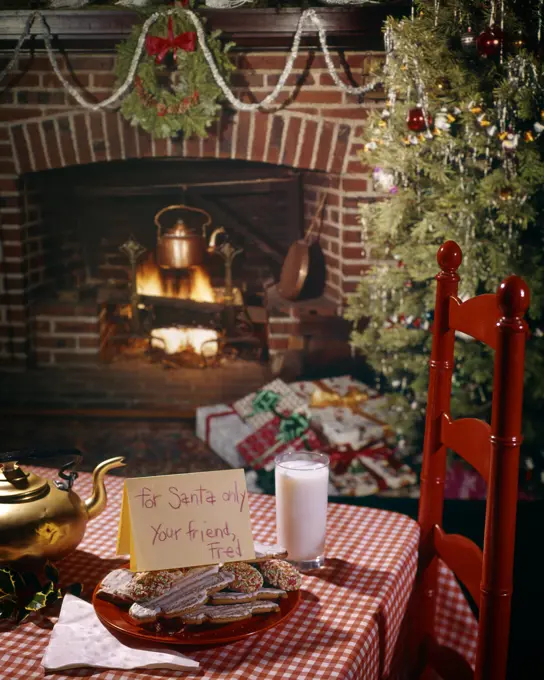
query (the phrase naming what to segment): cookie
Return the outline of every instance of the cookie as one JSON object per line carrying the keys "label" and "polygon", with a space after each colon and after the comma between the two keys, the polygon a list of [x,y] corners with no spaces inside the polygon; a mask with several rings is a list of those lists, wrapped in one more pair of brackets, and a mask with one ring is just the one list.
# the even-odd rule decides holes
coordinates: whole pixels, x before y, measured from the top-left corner
{"label": "cookie", "polygon": [[257,600],[275,600],[287,597],[287,593],[285,590],[274,588],[260,588],[256,594]]}
{"label": "cookie", "polygon": [[234,579],[234,575],[227,573],[218,573],[218,566],[191,569],[164,594],[141,603],[134,603],[129,610],[129,616],[138,623],[149,623],[155,621],[159,618],[173,618],[178,617],[202,605],[207,601],[210,594],[220,591],[229,586]]}
{"label": "cookie", "polygon": [[228,589],[243,593],[252,593],[260,589],[263,585],[263,578],[260,572],[254,567],[249,564],[241,562],[227,564],[221,568],[221,573],[229,573],[233,574],[234,578]]}
{"label": "cookie", "polygon": [[245,593],[241,592],[231,592],[221,591],[210,596],[209,601],[210,605],[242,604],[255,601],[258,596],[258,592]]}
{"label": "cookie", "polygon": [[185,575],[186,570],[160,570],[162,571],[143,572],[137,573],[132,580],[127,586],[126,590],[134,602],[146,600],[159,596],[169,591],[173,585]]}
{"label": "cookie", "polygon": [[279,611],[279,606],[273,602],[255,602],[251,603],[231,605],[205,605],[181,617],[184,624],[192,625],[199,625],[203,623],[224,624],[244,620],[249,618],[254,614],[261,614]]}
{"label": "cookie", "polygon": [[134,601],[132,596],[129,591],[129,586],[134,579],[136,574],[127,569],[116,569],[109,573],[102,581],[97,592],[97,596],[103,599],[113,602],[117,604],[130,603]]}
{"label": "cookie", "polygon": [[266,582],[275,587],[287,591],[294,591],[300,589],[301,583],[301,576],[297,569],[289,563],[281,560],[271,559],[258,565]]}

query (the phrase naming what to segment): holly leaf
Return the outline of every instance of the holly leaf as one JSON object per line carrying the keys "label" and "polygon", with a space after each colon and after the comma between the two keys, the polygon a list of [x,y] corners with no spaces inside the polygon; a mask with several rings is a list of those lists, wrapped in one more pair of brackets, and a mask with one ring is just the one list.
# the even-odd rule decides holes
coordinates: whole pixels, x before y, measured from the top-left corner
{"label": "holly leaf", "polygon": [[45,564],[44,572],[47,577],[52,583],[57,584],[59,580],[59,573],[55,566],[49,562]]}
{"label": "holly leaf", "polygon": [[66,588],[66,592],[71,594],[77,597],[80,597],[83,590],[83,584],[79,583],[73,583]]}
{"label": "holly leaf", "polygon": [[7,596],[14,596],[16,593],[16,584],[14,574],[11,570],[2,568],[0,571],[0,597],[3,598]]}
{"label": "holly leaf", "polygon": [[25,589],[33,593],[40,591],[42,586],[39,579],[35,573],[31,572],[25,572],[21,577]]}
{"label": "holly leaf", "polygon": [[9,619],[14,617],[14,613],[18,610],[18,606],[15,600],[2,599],[4,600],[0,600],[0,619]]}
{"label": "holly leaf", "polygon": [[48,601],[48,597],[57,590],[52,582],[48,582],[44,587],[42,591],[37,592],[29,602],[25,606],[25,610],[28,612],[32,612],[37,611],[41,609],[47,605]]}

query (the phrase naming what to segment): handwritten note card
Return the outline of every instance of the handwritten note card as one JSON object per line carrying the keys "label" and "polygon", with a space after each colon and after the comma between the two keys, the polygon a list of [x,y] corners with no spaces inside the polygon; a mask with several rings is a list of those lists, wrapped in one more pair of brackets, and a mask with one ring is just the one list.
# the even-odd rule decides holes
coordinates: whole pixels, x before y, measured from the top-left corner
{"label": "handwritten note card", "polygon": [[244,472],[240,469],[209,472],[125,479],[117,549],[118,554],[130,554],[132,571],[145,571],[212,564],[216,563],[251,559],[255,557]]}

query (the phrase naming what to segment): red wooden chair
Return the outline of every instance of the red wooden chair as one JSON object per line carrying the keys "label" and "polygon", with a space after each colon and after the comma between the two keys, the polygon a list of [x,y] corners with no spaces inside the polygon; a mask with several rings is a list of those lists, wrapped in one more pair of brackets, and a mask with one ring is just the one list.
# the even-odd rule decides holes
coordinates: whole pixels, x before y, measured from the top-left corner
{"label": "red wooden chair", "polygon": [[[420,594],[418,621],[419,634],[418,659],[419,676],[430,677],[432,667],[445,678],[484,680],[504,680],[506,672],[511,600],[521,425],[525,343],[527,327],[523,317],[529,305],[529,290],[524,281],[516,276],[510,276],[501,283],[496,294],[484,294],[462,302],[457,296],[459,277],[457,272],[462,260],[461,248],[454,242],[449,240],[439,248],[437,258],[441,271],[436,277],[437,283],[422,469],[419,520],[421,531],[418,582]],[[450,416],[450,396],[454,357],[454,336],[457,329],[494,348],[495,354],[491,425],[481,420],[470,418],[452,420]],[[433,637],[436,609],[438,565],[439,557],[451,568],[479,606],[479,622],[475,672],[465,663],[458,663],[448,650],[439,647]],[[463,536],[444,534],[442,523],[447,448],[460,455],[480,473],[487,483],[486,519],[483,554],[477,545]]]}

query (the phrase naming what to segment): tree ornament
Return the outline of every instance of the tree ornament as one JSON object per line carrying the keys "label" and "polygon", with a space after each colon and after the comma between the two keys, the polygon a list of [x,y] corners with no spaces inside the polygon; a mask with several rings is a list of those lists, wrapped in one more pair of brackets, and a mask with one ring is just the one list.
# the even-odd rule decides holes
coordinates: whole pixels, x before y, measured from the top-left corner
{"label": "tree ornament", "polygon": [[395,177],[393,172],[376,166],[373,171],[373,179],[376,189],[392,194],[396,194],[398,192],[398,188],[395,184]]}
{"label": "tree ornament", "polygon": [[519,141],[519,135],[510,131],[507,132],[505,137],[502,141],[502,146],[505,151],[509,152],[513,152],[517,148]]}
{"label": "tree ornament", "polygon": [[433,87],[435,93],[438,97],[446,95],[451,89],[451,84],[448,78],[443,76],[438,78],[437,79],[434,84],[434,89]]}
{"label": "tree ornament", "polygon": [[509,201],[513,199],[513,193],[511,188],[509,187],[504,187],[500,192],[499,196],[502,201]]}
{"label": "tree ornament", "polygon": [[454,116],[450,114],[444,106],[438,113],[435,117],[434,123],[436,128],[442,131],[446,131],[450,130],[452,123],[456,120]]}
{"label": "tree ornament", "polygon": [[483,31],[478,37],[476,41],[476,45],[479,55],[485,58],[497,56],[500,52],[504,41],[504,33],[496,26],[492,26]]}
{"label": "tree ornament", "polygon": [[417,106],[409,110],[407,118],[407,127],[413,132],[423,132],[426,128],[426,127],[432,123],[432,118],[429,113],[426,120],[425,115],[422,106]]}
{"label": "tree ornament", "polygon": [[476,37],[473,33],[470,27],[466,30],[468,31],[462,35],[460,40],[461,42],[461,46],[464,52],[469,53],[473,53],[476,49]]}
{"label": "tree ornament", "polygon": [[518,31],[515,37],[511,40],[510,45],[514,51],[518,52],[526,47],[526,41],[523,35],[522,31]]}

